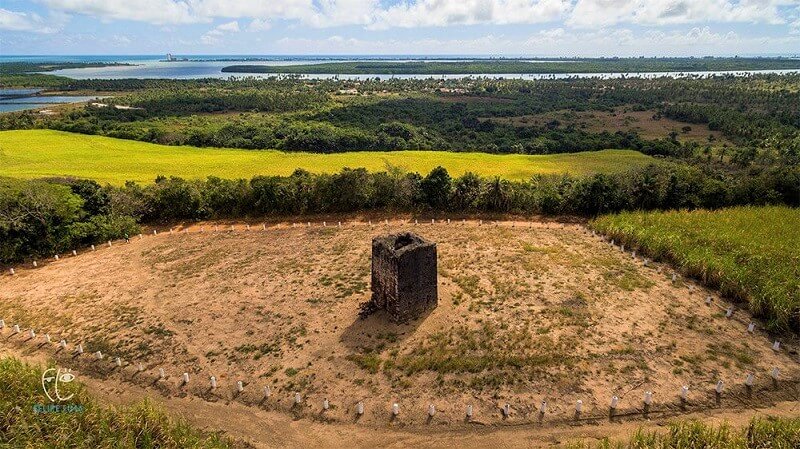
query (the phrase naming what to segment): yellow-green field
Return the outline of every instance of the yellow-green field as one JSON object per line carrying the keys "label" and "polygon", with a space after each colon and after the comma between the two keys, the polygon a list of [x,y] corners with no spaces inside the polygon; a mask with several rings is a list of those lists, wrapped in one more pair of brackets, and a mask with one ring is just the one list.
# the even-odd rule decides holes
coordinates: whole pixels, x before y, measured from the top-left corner
{"label": "yellow-green field", "polygon": [[204,178],[211,175],[227,178],[247,178],[257,175],[290,175],[297,167],[318,173],[333,173],[344,167],[364,167],[371,171],[385,170],[389,165],[424,174],[440,164],[454,176],[470,171],[485,176],[499,176],[509,179],[524,179],[536,174],[552,174],[565,173],[580,175],[602,172],[616,172],[654,162],[652,158],[635,151],[615,150],[569,154],[545,155],[496,155],[484,153],[460,153],[429,151],[353,152],[335,154],[291,153],[269,150],[249,150],[202,148],[186,146],[167,146],[135,141],[46,130],[0,131],[0,176],[31,178],[66,175],[92,179],[119,185],[126,181],[151,182],[158,175]]}

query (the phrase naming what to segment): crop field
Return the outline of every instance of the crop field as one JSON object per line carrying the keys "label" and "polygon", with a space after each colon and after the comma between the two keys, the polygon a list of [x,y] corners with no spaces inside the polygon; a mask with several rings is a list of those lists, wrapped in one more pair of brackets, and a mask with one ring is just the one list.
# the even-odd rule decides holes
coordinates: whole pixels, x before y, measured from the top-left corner
{"label": "crop field", "polygon": [[297,167],[318,173],[338,172],[344,167],[363,167],[373,171],[381,171],[393,166],[425,174],[440,164],[453,175],[460,175],[468,171],[485,176],[497,176],[514,180],[525,179],[537,174],[589,174],[599,172],[616,172],[651,163],[655,159],[634,151],[624,150],[609,150],[594,152],[548,155],[497,155],[482,153],[462,153],[431,151],[357,152],[332,154],[290,153],[267,150],[247,150],[168,146],[120,139],[47,130],[0,131],[0,176],[27,178],[54,176],[73,176],[122,185],[125,181],[152,182],[157,175],[203,178],[211,175],[226,178],[249,178],[255,175],[290,175]]}
{"label": "crop field", "polygon": [[746,302],[753,313],[765,319],[773,330],[800,329],[800,209],[781,207],[743,207],[717,211],[634,212],[601,217],[593,222],[594,227],[628,246],[637,246],[653,257],[674,262],[685,273],[703,280],[707,284],[720,290],[723,294]]}
{"label": "crop field", "polygon": [[[759,328],[748,334],[749,313],[741,310],[726,318],[726,303],[718,294],[680,276],[674,281],[669,266],[634,258],[576,224],[447,222],[417,224],[407,217],[393,217],[388,224],[328,217],[327,227],[318,221],[296,227],[287,222],[245,225],[198,223],[133,240],[62,256],[60,260],[17,268],[15,276],[0,276],[0,316],[7,324],[1,335],[5,344],[32,347],[110,382],[134,384],[171,398],[192,397],[197,401],[267,409],[282,415],[373,428],[396,426],[464,426],[464,407],[474,405],[474,422],[490,425],[575,423],[575,401],[584,401],[580,423],[606,422],[612,395],[619,397],[618,414],[629,417],[679,415],[682,410],[701,414],[713,409],[765,407],[795,399],[800,366],[788,350],[773,351],[771,337]],[[380,313],[361,319],[358,306],[369,298],[371,239],[374,235],[410,229],[437,243],[439,263],[439,305],[427,316],[406,324],[392,324]],[[722,379],[727,392],[715,401],[714,386]],[[742,385],[747,372],[756,375],[751,391]],[[642,399],[647,391],[653,392],[653,405],[643,409]],[[395,419],[389,415],[393,401],[403,410]],[[35,342],[27,342],[27,327],[37,330]],[[678,396],[683,385],[690,387],[686,403]],[[773,367],[781,371],[779,383],[769,377]],[[427,404],[436,404],[435,417],[426,416]],[[362,417],[354,414],[358,401],[366,407]],[[23,330],[15,336],[9,328],[18,322]],[[56,350],[61,338],[68,342],[68,350]],[[40,338],[47,332],[53,340],[49,346]],[[217,389],[210,388],[209,376],[216,376]],[[271,398],[264,399],[264,386],[271,387]],[[302,404],[293,404],[295,392],[301,394]],[[541,401],[547,401],[546,414],[539,413]],[[181,382],[182,372],[191,377],[188,385]],[[329,399],[330,409],[322,410],[323,399]],[[86,354],[74,354],[79,343]]]}

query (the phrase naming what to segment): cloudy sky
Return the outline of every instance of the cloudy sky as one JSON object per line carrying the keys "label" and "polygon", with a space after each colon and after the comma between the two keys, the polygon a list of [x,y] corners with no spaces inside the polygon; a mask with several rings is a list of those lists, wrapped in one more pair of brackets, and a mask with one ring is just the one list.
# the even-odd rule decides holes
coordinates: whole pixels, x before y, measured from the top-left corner
{"label": "cloudy sky", "polygon": [[0,0],[0,55],[29,54],[221,54],[418,54],[568,56],[627,56],[800,54],[800,0],[24,0]]}

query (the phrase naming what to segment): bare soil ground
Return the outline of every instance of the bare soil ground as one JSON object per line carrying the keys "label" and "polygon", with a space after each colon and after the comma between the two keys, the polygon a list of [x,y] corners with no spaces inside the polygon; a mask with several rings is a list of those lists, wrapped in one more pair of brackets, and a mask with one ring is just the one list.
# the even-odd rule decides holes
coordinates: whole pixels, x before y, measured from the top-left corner
{"label": "bare soil ground", "polygon": [[[501,427],[532,424],[540,427],[608,423],[610,396],[619,396],[617,420],[661,419],[686,413],[709,414],[797,401],[800,373],[795,342],[784,342],[781,352],[771,350],[772,339],[758,330],[752,335],[745,330],[752,317],[740,310],[725,318],[726,303],[715,293],[680,277],[673,283],[671,268],[633,258],[574,224],[504,222],[500,226],[459,222],[415,225],[395,219],[388,226],[349,222],[293,227],[286,223],[230,230],[230,225],[194,224],[187,234],[166,232],[79,254],[0,278],[0,315],[7,323],[0,340],[2,346],[35,348],[100,379],[133,385],[194,404],[212,403],[253,412],[336,425],[325,434],[354,432],[353,425],[369,429],[471,429],[482,424]],[[390,324],[380,313],[361,321],[357,306],[369,298],[370,241],[373,235],[410,229],[439,244],[439,307],[423,319],[404,325]],[[10,335],[10,325],[37,329],[36,342],[26,342],[27,335]],[[211,420],[225,424],[227,407],[210,407],[221,415]],[[747,372],[755,373],[755,385],[749,389],[743,385]],[[474,405],[473,423],[464,422],[466,405]],[[677,397],[683,384],[690,388],[686,404]],[[653,405],[643,407],[644,391],[653,391]],[[722,396],[713,394],[716,381],[726,382]],[[69,344],[67,351],[57,351],[56,342],[64,337]],[[366,414],[358,418],[354,405],[363,400]],[[773,382],[769,374],[774,367],[780,368],[780,381]],[[400,416],[389,416],[392,402],[400,404]],[[583,414],[575,416],[574,403],[583,400]],[[46,346],[40,336],[47,331],[55,342]],[[427,404],[436,404],[435,417],[426,416]],[[302,394],[303,404],[293,406],[294,392]],[[264,401],[263,386],[271,386],[272,396]],[[217,377],[219,388],[209,389],[211,375]],[[500,407],[509,403],[511,414],[504,418]],[[85,349],[83,356],[72,353],[79,342]],[[190,373],[189,385],[180,384],[183,372]],[[330,399],[331,409],[322,411],[323,398]],[[117,355],[125,362],[120,369],[112,361]],[[539,414],[540,402],[547,401],[546,414]],[[94,351],[102,351],[104,360],[93,360]],[[243,381],[244,392],[236,392],[236,381]],[[168,377],[159,380],[158,369],[163,368]]]}

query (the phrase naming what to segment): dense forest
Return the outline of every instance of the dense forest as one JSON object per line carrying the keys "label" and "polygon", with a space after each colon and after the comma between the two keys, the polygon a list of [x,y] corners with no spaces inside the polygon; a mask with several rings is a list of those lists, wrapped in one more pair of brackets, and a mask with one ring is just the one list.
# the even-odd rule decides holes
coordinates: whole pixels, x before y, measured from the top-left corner
{"label": "dense forest", "polygon": [[[98,104],[68,109],[59,114],[44,116],[31,111],[0,115],[0,129],[47,128],[167,144],[322,152],[422,149],[537,154],[589,151],[611,148],[631,148],[651,155],[731,161],[743,166],[762,161],[798,162],[800,115],[800,75],[759,75],[746,77],[727,76],[678,78],[582,79],[529,81],[496,79],[352,81],[298,79],[294,78],[211,80],[69,80],[55,90],[90,91],[111,94]],[[608,122],[592,127],[578,121],[553,118],[553,114],[566,112],[593,115]],[[632,112],[646,112],[646,118],[625,128],[611,123],[613,117]],[[694,126],[709,130],[704,139],[685,139],[682,133]],[[660,124],[664,130],[647,134],[638,129]],[[724,142],[713,135],[717,131],[725,137]]]}
{"label": "dense forest", "polygon": [[625,73],[769,70],[782,70],[800,69],[800,60],[788,58],[743,58],[707,57],[701,58],[683,57],[681,58],[574,58],[539,60],[511,59],[395,62],[391,61],[369,61],[335,62],[295,65],[252,65],[242,64],[225,67],[221,71],[229,73],[353,74],[413,74],[430,75],[453,74],[554,74],[577,73]]}

